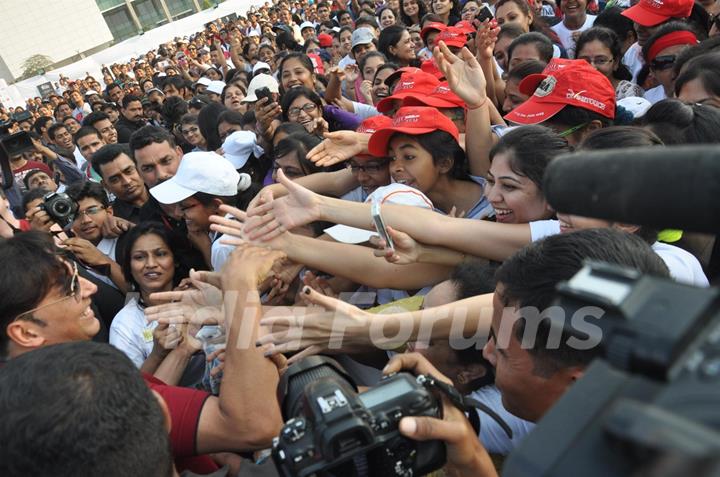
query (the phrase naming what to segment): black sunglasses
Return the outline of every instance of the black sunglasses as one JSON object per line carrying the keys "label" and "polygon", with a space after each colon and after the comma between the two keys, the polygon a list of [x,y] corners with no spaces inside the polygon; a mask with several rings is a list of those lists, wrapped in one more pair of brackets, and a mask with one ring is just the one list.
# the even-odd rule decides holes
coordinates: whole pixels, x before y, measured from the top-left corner
{"label": "black sunglasses", "polygon": [[650,66],[653,70],[664,70],[672,67],[675,63],[676,59],[676,55],[664,55],[657,57],[651,61]]}

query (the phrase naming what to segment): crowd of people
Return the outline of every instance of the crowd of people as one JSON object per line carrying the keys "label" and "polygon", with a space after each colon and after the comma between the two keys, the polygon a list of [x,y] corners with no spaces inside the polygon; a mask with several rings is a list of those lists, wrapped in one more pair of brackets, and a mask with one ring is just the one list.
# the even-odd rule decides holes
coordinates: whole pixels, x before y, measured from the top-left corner
{"label": "crowd of people", "polygon": [[[598,2],[594,0],[406,0],[331,2],[274,0],[130,60],[103,68],[103,77],[62,78],[55,94],[27,99],[26,108],[0,109],[6,137],[26,137],[32,146],[10,155],[0,194],[0,414],[0,475],[274,475],[268,452],[285,421],[277,395],[278,383],[288,367],[310,355],[331,354],[359,386],[372,386],[390,372],[431,374],[495,411],[513,431],[511,436],[494,420],[482,415],[479,430],[445,398],[442,418],[404,416],[397,425],[407,439],[445,441],[448,475],[497,476],[503,461],[596,358],[596,349],[576,350],[565,341],[550,347],[550,324],[541,321],[530,347],[523,339],[528,324],[523,309],[545,310],[553,303],[556,285],[573,277],[589,258],[705,288],[718,276],[720,251],[714,236],[574,215],[550,207],[543,190],[543,174],[554,158],[577,151],[622,148],[651,148],[720,142],[720,3],[715,0],[653,0]],[[385,231],[379,235],[373,213],[379,204]]]}

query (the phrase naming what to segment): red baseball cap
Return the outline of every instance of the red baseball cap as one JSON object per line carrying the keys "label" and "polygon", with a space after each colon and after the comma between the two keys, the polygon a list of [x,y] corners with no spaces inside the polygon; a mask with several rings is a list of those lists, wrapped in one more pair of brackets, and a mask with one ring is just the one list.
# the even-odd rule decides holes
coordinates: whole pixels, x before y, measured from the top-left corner
{"label": "red baseball cap", "polygon": [[694,2],[693,0],[640,0],[637,4],[623,11],[622,14],[640,25],[647,27],[652,27],[664,22],[672,18],[687,18],[690,16]]}
{"label": "red baseball cap", "polygon": [[331,35],[325,33],[321,33],[317,37],[320,47],[324,48],[331,47],[332,45],[332,41],[333,39]]}
{"label": "red baseball cap", "polygon": [[409,67],[402,67],[398,69],[389,75],[384,81],[387,86],[398,80],[400,76],[406,73],[416,73],[421,71],[420,68],[407,66]]}
{"label": "red baseball cap", "polygon": [[446,25],[440,22],[430,22],[421,30],[420,35],[423,41],[425,42],[426,36],[433,31],[437,31],[441,32],[447,29]]}
{"label": "red baseball cap", "polygon": [[420,68],[423,72],[430,74],[436,77],[437,79],[442,80],[446,77],[443,72],[439,70],[434,60],[430,59],[423,62]]}
{"label": "red baseball cap", "polygon": [[611,119],[615,118],[615,91],[609,80],[584,60],[569,60],[553,58],[541,74],[532,74],[523,79],[519,85],[520,92],[532,96],[504,117],[508,120],[520,124],[538,124],[551,118],[566,106],[574,106],[592,111]]}
{"label": "red baseball cap", "polygon": [[455,140],[458,140],[459,134],[457,128],[452,121],[435,108],[408,106],[399,109],[394,117],[390,126],[379,129],[371,136],[368,145],[369,152],[374,156],[381,157],[386,157],[388,154],[388,144],[391,138],[394,134],[399,133],[410,135],[421,135],[439,130],[444,131],[452,135]]}
{"label": "red baseball cap", "polygon": [[445,30],[440,32],[440,34],[436,37],[435,42],[437,43],[442,41],[449,47],[455,47],[460,48],[464,47],[467,41],[467,36],[466,32],[459,28],[453,27],[449,27]]}
{"label": "red baseball cap", "polygon": [[360,133],[371,134],[375,133],[379,129],[385,127],[389,127],[392,123],[392,119],[387,116],[383,115],[375,115],[363,120],[361,124],[357,128],[356,132]]}
{"label": "red baseball cap", "polygon": [[403,106],[428,106],[438,108],[465,108],[466,106],[465,102],[454,93],[450,88],[447,82],[443,82],[438,85],[429,95],[418,95],[412,94],[406,97],[403,101]]}
{"label": "red baseball cap", "polygon": [[395,86],[392,95],[381,100],[376,106],[377,110],[384,113],[389,111],[393,108],[395,100],[401,100],[410,95],[426,95],[432,92],[439,84],[439,80],[430,74],[420,71],[412,73],[405,73],[400,76],[400,79]]}

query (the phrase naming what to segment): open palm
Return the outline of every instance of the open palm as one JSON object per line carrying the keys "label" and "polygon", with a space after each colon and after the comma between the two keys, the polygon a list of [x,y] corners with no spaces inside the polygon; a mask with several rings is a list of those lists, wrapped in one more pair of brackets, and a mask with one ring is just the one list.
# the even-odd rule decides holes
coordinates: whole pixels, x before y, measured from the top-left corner
{"label": "open palm", "polygon": [[442,41],[440,45],[435,48],[434,57],[438,67],[444,74],[452,91],[465,101],[469,108],[473,109],[480,106],[486,99],[486,79],[479,63],[466,47],[462,49],[459,56],[452,53]]}

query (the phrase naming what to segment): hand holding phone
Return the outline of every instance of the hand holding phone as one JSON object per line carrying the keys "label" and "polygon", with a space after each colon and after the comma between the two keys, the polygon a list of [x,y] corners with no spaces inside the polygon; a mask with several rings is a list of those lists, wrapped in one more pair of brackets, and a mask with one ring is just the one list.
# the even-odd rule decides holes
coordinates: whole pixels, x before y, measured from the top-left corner
{"label": "hand holding phone", "polygon": [[493,13],[487,5],[484,5],[480,10],[476,16],[476,20],[477,20],[482,23],[486,20],[492,20],[494,17]]}
{"label": "hand holding phone", "polygon": [[386,248],[390,249],[394,251],[394,244],[388,232],[383,220],[380,209],[382,205],[378,202],[373,202],[371,206],[371,211],[372,219],[374,223],[376,229],[380,236],[386,243]]}

